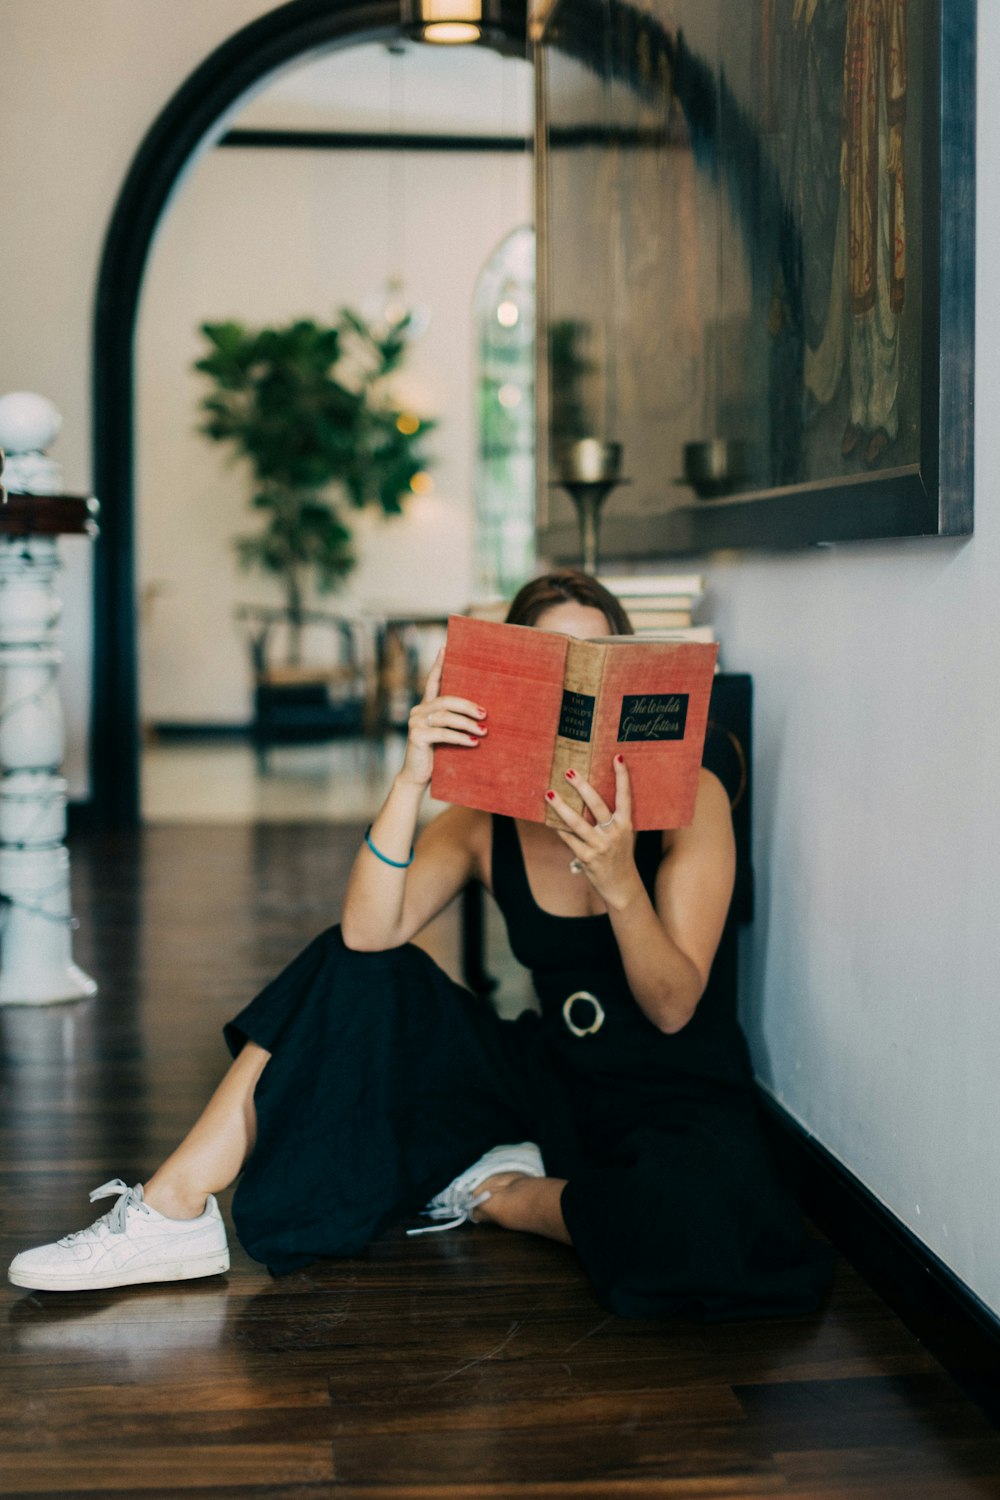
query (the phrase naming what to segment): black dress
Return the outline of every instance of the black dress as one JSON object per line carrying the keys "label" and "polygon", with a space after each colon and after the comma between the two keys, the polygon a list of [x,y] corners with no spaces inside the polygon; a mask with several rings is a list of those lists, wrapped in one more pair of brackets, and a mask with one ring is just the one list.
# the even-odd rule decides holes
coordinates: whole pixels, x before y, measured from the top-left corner
{"label": "black dress", "polygon": [[[805,1237],[797,1209],[778,1182],[755,1119],[747,1051],[734,1011],[735,926],[728,923],[707,988],[689,1025],[670,1037],[652,1026],[631,996],[608,917],[552,917],[532,900],[515,823],[494,818],[492,881],[515,955],[531,969],[542,1008],[508,1022],[445,975],[424,953],[410,945],[370,955],[347,949],[336,927],[322,934],[225,1029],[234,1055],[249,1037],[273,1053],[257,1086],[258,1137],[232,1204],[237,1233],[248,1252],[279,1274],[322,1256],[353,1255],[388,1225],[413,1214],[492,1145],[529,1139],[538,1142],[548,1174],[567,1179],[561,1206],[572,1241],[603,1305],[623,1316],[666,1316],[690,1307],[711,1320],[805,1311],[816,1307],[830,1279],[829,1247]],[[650,892],[660,855],[660,835],[639,835],[636,862]]]}

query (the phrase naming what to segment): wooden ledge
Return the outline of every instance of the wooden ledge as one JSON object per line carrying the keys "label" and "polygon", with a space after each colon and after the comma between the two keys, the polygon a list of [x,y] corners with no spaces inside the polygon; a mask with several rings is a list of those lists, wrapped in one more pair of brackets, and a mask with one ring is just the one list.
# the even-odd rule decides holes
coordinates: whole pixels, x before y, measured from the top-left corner
{"label": "wooden ledge", "polygon": [[279,687],[284,686],[324,685],[350,680],[359,674],[353,669],[332,664],[328,667],[304,665],[276,665],[256,674],[256,680],[259,685]]}
{"label": "wooden ledge", "polygon": [[67,494],[43,495],[8,492],[0,507],[0,535],[15,536],[71,534],[96,535],[98,530],[96,518],[100,506],[93,497]]}

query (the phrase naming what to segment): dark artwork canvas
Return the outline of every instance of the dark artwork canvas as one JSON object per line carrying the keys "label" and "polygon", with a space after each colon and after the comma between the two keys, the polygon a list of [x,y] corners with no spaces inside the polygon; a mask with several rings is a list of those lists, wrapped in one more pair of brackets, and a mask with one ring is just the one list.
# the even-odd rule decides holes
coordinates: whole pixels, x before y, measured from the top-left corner
{"label": "dark artwork canvas", "polygon": [[[919,460],[920,279],[922,215],[920,209],[922,95],[919,46],[911,59],[907,24],[919,10],[919,0],[785,0],[765,0],[761,44],[771,84],[764,122],[770,125],[782,199],[792,208],[791,220],[767,226],[777,243],[775,282],[768,326],[775,372],[770,382],[771,478],[782,483]],[[907,227],[907,195],[913,234]]]}
{"label": "dark artwork canvas", "polygon": [[543,187],[541,297],[548,384],[549,471],[540,509],[543,547],[556,556],[573,554],[573,513],[558,485],[561,452],[581,435],[622,443],[629,486],[610,496],[605,509],[605,552],[627,557],[719,546],[795,544],[860,536],[955,533],[971,531],[973,0],[958,0],[944,22],[936,0],[653,0],[641,5],[560,0],[545,18],[537,17]]}

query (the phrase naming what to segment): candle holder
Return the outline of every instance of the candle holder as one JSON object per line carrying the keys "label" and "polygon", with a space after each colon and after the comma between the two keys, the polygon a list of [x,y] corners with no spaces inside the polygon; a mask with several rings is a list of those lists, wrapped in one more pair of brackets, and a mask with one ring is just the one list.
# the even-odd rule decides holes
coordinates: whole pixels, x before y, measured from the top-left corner
{"label": "candle holder", "polygon": [[621,475],[622,445],[593,438],[585,438],[565,445],[557,451],[556,460],[557,477],[551,482],[568,493],[577,512],[580,534],[582,569],[593,576],[598,568],[600,523],[602,507],[609,494],[617,487],[632,482]]}
{"label": "candle holder", "polygon": [[681,482],[690,486],[699,499],[713,499],[730,494],[739,489],[752,469],[752,458],[748,445],[742,441],[717,437],[701,441],[684,443],[682,451],[683,475]]}

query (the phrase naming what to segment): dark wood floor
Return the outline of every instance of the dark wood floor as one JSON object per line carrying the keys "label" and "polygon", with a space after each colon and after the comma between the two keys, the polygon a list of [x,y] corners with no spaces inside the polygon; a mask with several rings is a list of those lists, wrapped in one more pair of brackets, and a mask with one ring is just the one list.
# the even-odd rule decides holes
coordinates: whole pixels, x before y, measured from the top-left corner
{"label": "dark wood floor", "polygon": [[[0,1292],[0,1495],[252,1496],[427,1500],[439,1497],[668,1497],[951,1500],[1000,1495],[1000,1435],[848,1265],[840,1262],[832,1303],[817,1317],[725,1326],[619,1321],[598,1307],[569,1250],[484,1227],[411,1240],[395,1230],[355,1261],[331,1262],[274,1282],[235,1245],[230,1276],[184,1287],[73,1295]],[[275,827],[169,827],[74,846],[78,960],[101,980],[100,998],[83,1006],[1,1010],[2,1092],[0,1099],[0,1252],[3,1256],[91,1221],[86,1191],[114,1175],[137,1181],[173,1145],[226,1063],[218,1025],[337,910],[358,830]],[[456,933],[446,917],[431,942],[448,961]]]}

